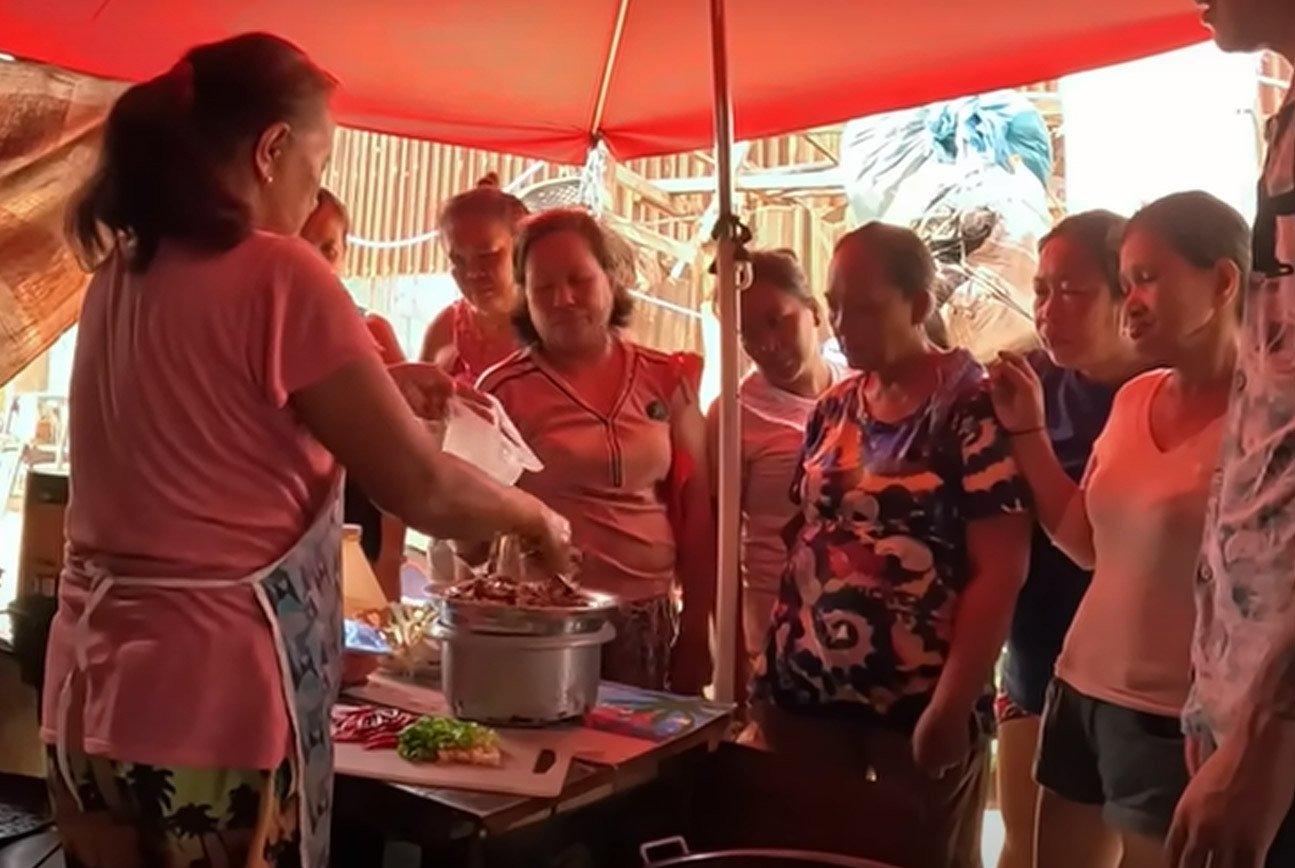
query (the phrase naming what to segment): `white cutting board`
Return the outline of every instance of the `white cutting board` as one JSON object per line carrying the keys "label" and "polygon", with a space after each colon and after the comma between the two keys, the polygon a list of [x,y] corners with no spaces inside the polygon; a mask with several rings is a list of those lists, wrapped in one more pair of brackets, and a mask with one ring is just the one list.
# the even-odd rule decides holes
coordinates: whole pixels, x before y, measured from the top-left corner
{"label": "white cutting board", "polygon": [[[652,750],[655,743],[620,734],[600,731],[573,724],[543,728],[499,729],[501,736],[519,736],[553,750],[569,762],[571,758],[602,765],[619,766]],[[396,708],[423,715],[452,716],[447,703],[440,692],[428,687],[393,678],[378,672],[363,685],[346,689],[347,696],[368,703]]]}
{"label": "white cutting board", "polygon": [[554,752],[555,760],[545,773],[534,773],[539,754],[547,746],[527,732],[500,731],[503,764],[496,768],[461,764],[409,763],[392,750],[366,750],[361,744],[335,743],[335,772],[340,775],[382,780],[406,785],[431,788],[449,788],[543,798],[557,797],[563,789],[571,761],[571,754]]}

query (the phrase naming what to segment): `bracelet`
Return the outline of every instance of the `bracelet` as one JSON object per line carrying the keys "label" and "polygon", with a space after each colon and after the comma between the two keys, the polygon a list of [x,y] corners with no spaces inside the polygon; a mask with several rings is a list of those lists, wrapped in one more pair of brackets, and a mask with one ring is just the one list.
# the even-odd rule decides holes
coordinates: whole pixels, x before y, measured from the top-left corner
{"label": "bracelet", "polygon": [[1041,432],[1046,429],[1045,424],[1033,427],[1019,430],[1014,430],[1004,427],[1004,431],[1008,434],[1009,437],[1016,437],[1025,436]]}

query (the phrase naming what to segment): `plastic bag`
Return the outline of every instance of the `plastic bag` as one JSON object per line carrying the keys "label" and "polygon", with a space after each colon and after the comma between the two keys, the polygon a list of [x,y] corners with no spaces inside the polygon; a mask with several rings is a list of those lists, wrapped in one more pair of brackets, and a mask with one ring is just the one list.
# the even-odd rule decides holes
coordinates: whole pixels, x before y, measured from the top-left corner
{"label": "plastic bag", "polygon": [[543,464],[527,445],[500,403],[492,396],[486,396],[491,400],[493,421],[455,397],[448,402],[442,445],[443,450],[473,465],[501,484],[512,486],[524,472],[537,472],[543,469]]}
{"label": "plastic bag", "polygon": [[913,225],[937,200],[945,189],[960,183],[969,173],[993,166],[1009,171],[1021,164],[1042,186],[1046,186],[1054,164],[1050,134],[1042,116],[1029,99],[1013,91],[1002,91],[853,120],[843,129],[840,159],[852,214],[859,224],[875,220],[897,225]]}
{"label": "plastic bag", "polygon": [[1052,225],[1045,185],[1053,164],[1050,136],[1041,115],[1028,98],[1013,92],[1000,92],[862,119],[848,124],[842,136],[841,161],[853,216],[860,224],[875,220],[913,228],[932,250],[940,269],[937,291],[938,311],[952,345],[965,347],[981,360],[991,359],[1001,349],[1025,349],[1036,343],[1031,313],[1033,276],[1037,265],[1037,243]]}
{"label": "plastic bag", "polygon": [[1015,91],[999,91],[992,93],[953,100],[932,106],[927,121],[934,145],[944,159],[958,163],[973,154],[980,156],[986,163],[1007,169],[1017,160],[1045,187],[1052,173],[1054,158],[1050,133],[1042,116],[1030,99]]}
{"label": "plastic bag", "polygon": [[969,215],[985,216],[984,233],[977,233],[975,246],[959,256],[940,257],[941,280],[952,290],[940,308],[952,343],[967,348],[978,360],[989,361],[1001,350],[1024,351],[1037,345],[1032,312],[1033,299],[1032,284],[1038,261],[1037,244],[1051,226],[1044,188],[1030,172],[1018,167],[1014,172],[993,164],[968,174],[942,198],[942,207],[962,218],[961,225],[965,228]]}

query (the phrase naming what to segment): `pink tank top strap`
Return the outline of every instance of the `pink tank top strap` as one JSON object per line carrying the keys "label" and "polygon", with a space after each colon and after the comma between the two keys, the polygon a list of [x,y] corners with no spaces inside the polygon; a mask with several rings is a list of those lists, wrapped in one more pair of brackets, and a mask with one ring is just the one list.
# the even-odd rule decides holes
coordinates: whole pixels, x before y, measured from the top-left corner
{"label": "pink tank top strap", "polygon": [[459,300],[454,304],[452,325],[456,359],[450,374],[461,380],[473,383],[488,369],[505,358],[517,349],[517,341],[510,331],[499,335],[487,335],[478,325],[472,308],[466,300]]}

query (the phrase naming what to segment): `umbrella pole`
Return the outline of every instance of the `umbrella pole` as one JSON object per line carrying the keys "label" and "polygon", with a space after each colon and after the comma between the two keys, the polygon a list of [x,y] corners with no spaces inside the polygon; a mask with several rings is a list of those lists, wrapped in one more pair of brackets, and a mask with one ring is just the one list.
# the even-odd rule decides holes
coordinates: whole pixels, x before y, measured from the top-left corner
{"label": "umbrella pole", "polygon": [[725,14],[725,0],[710,0],[716,149],[718,218],[716,225],[717,252],[716,263],[718,316],[720,325],[720,358],[719,437],[718,454],[712,458],[718,462],[718,565],[715,630],[716,662],[714,687],[716,700],[726,702],[734,700],[737,655],[746,651],[737,648],[740,569],[740,421],[737,397],[739,312],[736,261],[739,225],[733,212],[733,168],[732,161],[733,127],[729,85]]}

